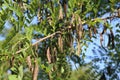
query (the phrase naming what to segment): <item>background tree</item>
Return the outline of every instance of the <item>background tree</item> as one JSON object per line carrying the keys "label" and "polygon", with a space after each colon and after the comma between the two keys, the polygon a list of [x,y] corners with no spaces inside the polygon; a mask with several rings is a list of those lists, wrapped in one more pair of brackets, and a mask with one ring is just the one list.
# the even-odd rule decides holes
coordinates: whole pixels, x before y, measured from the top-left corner
{"label": "background tree", "polygon": [[[0,35],[4,39],[0,41],[0,79],[3,80],[9,79],[10,80],[25,80],[30,79],[35,80],[39,79],[50,80],[68,80],[71,76],[71,60],[76,64],[77,63],[80,67],[81,73],[82,73],[78,79],[83,79],[85,80],[89,78],[89,74],[85,76],[85,72],[81,66],[84,66],[86,64],[85,59],[86,52],[85,52],[88,47],[89,43],[93,43],[96,48],[98,47],[99,49],[94,49],[93,52],[97,51],[102,57],[100,58],[93,58],[92,69],[97,71],[98,67],[95,63],[101,61],[105,61],[105,70],[100,70],[97,74],[102,77],[103,74],[109,76],[112,80],[113,78],[118,79],[117,75],[117,71],[119,71],[119,36],[120,30],[119,32],[120,22],[112,28],[112,23],[114,19],[119,19],[120,15],[120,4],[119,0],[0,0]],[[95,38],[100,39],[100,45],[95,44],[94,42]],[[107,40],[104,39],[105,34],[108,38],[106,43],[108,48],[102,43]],[[108,14],[108,17],[104,18],[100,18],[105,14]],[[103,57],[106,56],[108,59],[107,63],[105,58]],[[95,79],[95,77],[89,79]],[[102,54],[104,52],[107,54]]]}

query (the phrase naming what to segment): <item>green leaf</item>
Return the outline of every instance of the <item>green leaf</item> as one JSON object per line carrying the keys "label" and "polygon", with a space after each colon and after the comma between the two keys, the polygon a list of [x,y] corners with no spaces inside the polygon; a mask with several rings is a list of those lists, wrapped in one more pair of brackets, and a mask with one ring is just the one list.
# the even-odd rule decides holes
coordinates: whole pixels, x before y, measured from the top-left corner
{"label": "green leaf", "polygon": [[23,76],[23,66],[21,65],[18,70],[19,70],[19,74],[21,79],[22,80]]}
{"label": "green leaf", "polygon": [[64,69],[65,68],[61,67],[61,73],[64,73]]}
{"label": "green leaf", "polygon": [[25,28],[26,34],[26,38],[30,41],[31,41],[33,32],[33,30],[32,25],[31,27],[27,27]]}
{"label": "green leaf", "polygon": [[16,76],[18,75],[9,75],[8,79],[11,80],[21,80]]}

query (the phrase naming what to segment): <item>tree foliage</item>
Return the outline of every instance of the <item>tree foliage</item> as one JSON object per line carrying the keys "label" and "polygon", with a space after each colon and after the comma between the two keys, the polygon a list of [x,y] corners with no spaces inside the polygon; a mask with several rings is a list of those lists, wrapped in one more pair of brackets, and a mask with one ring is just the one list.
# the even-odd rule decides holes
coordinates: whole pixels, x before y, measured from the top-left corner
{"label": "tree foliage", "polygon": [[[111,78],[119,78],[113,73],[119,71],[119,58],[120,60],[119,53],[119,33],[120,23],[119,23],[113,27],[111,23],[113,23],[115,19],[120,19],[120,4],[119,0],[0,0],[0,36],[4,39],[0,41],[0,79],[3,80],[9,79],[10,80],[31,80],[29,79],[35,80],[39,79],[50,80],[66,80],[71,77],[72,67],[71,61],[77,64],[81,67],[86,64],[84,60],[86,56],[86,51],[90,43],[94,43],[95,38],[100,39],[99,41],[101,45],[95,45],[100,48],[97,50],[94,49],[93,52],[97,51],[102,55],[102,51],[108,54],[103,55],[109,58],[104,71],[99,75],[100,77],[102,73],[105,74],[107,73]],[[82,77],[80,79],[86,80],[89,79],[93,79],[96,77],[90,78],[92,74],[85,75],[86,73],[80,67],[81,73],[80,71]],[[92,67],[97,68],[95,63],[101,61],[107,61],[101,58],[95,59],[94,57]],[[104,34],[108,37],[106,42],[107,46],[103,44],[106,40],[104,38]],[[106,14],[110,16],[103,18],[101,17]],[[112,70],[115,72],[110,72]],[[116,68],[117,70],[113,69]]]}

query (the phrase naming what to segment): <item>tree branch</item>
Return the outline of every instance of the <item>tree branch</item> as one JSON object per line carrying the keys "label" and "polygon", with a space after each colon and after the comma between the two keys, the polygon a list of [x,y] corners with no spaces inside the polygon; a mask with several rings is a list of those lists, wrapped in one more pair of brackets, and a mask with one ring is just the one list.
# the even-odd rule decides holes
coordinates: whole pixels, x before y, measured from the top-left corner
{"label": "tree branch", "polygon": [[[52,33],[52,34],[40,39],[31,45],[34,46],[40,42],[41,42],[47,39],[56,35],[56,34],[60,34],[61,32],[62,31],[58,31],[54,33]],[[22,49],[17,51],[16,54],[17,54],[28,49],[30,47],[26,47],[28,48]]]}
{"label": "tree branch", "polygon": [[[61,32],[67,29],[71,29],[73,27],[69,27],[65,29],[62,29],[62,31],[58,31],[54,33],[52,33],[52,34],[40,39],[31,45],[34,46],[40,42],[41,42],[47,39],[56,35],[57,34],[63,33]],[[91,21],[95,21],[97,19],[105,20],[110,19],[112,19],[116,17],[120,17],[117,15],[113,15],[115,16],[112,16],[104,18],[99,18],[91,19]],[[17,54],[28,49],[29,47],[22,49],[17,51],[16,54]],[[83,21],[82,24],[85,24],[86,22],[87,21]],[[6,55],[1,55],[0,53],[0,56],[8,56]]]}

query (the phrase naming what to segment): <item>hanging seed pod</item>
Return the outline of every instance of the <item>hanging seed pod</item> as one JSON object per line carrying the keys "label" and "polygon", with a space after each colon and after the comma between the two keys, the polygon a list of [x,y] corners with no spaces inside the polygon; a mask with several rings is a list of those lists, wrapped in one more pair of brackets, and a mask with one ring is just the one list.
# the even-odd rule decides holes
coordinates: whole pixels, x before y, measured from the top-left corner
{"label": "hanging seed pod", "polygon": [[112,35],[108,34],[108,42],[107,47],[109,47],[111,42],[111,36]]}
{"label": "hanging seed pod", "polygon": [[29,70],[33,72],[33,67],[31,61],[31,56],[27,56],[26,60],[27,62],[28,68],[31,69]]}
{"label": "hanging seed pod", "polygon": [[74,23],[75,19],[75,15],[73,13],[72,16],[70,24],[71,26],[75,26]]}
{"label": "hanging seed pod", "polygon": [[111,36],[112,44],[112,48],[116,47],[115,46],[114,41],[114,35],[112,30],[110,29]]}
{"label": "hanging seed pod", "polygon": [[59,14],[59,18],[60,20],[64,18],[63,17],[62,7],[60,5]]}
{"label": "hanging seed pod", "polygon": [[82,32],[82,40],[85,36],[85,29],[83,29]]}
{"label": "hanging seed pod", "polygon": [[63,42],[62,37],[63,36],[59,35],[58,40],[58,45],[61,52],[63,52]]}
{"label": "hanging seed pod", "polygon": [[12,58],[10,60],[10,66],[12,67],[13,66],[15,61],[15,57],[13,55]]}
{"label": "hanging seed pod", "polygon": [[72,47],[73,43],[73,39],[72,35],[68,30],[68,34],[67,32],[64,42],[65,46],[69,47],[70,49]]}
{"label": "hanging seed pod", "polygon": [[73,43],[73,38],[71,34],[69,32],[68,38],[69,42],[68,40],[69,44],[69,47],[72,47]]}
{"label": "hanging seed pod", "polygon": [[48,47],[47,50],[47,55],[48,63],[51,63],[51,54],[50,47]]}
{"label": "hanging seed pod", "polygon": [[92,32],[91,27],[88,27],[89,31],[89,37],[92,38]]}
{"label": "hanging seed pod", "polygon": [[97,30],[95,26],[93,29],[94,34],[97,34]]}
{"label": "hanging seed pod", "polygon": [[78,38],[81,39],[82,39],[82,34],[83,30],[81,18],[80,18],[78,14],[78,23],[77,28]]}
{"label": "hanging seed pod", "polygon": [[53,49],[53,50],[52,54],[53,52],[52,57],[52,63],[56,62],[57,58],[57,51],[55,46]]}
{"label": "hanging seed pod", "polygon": [[67,1],[64,1],[63,4],[65,17],[67,17]]}
{"label": "hanging seed pod", "polygon": [[54,63],[55,61],[54,49],[55,48],[51,47],[51,63]]}
{"label": "hanging seed pod", "polygon": [[102,44],[103,38],[103,34],[101,32],[100,37],[100,43],[102,47],[103,45]]}
{"label": "hanging seed pod", "polygon": [[33,75],[32,79],[33,78],[32,80],[37,80],[38,77],[39,67],[37,60],[37,58],[35,58],[34,61],[34,66]]}
{"label": "hanging seed pod", "polygon": [[81,48],[79,40],[77,40],[77,53],[75,53],[79,56],[81,52]]}

